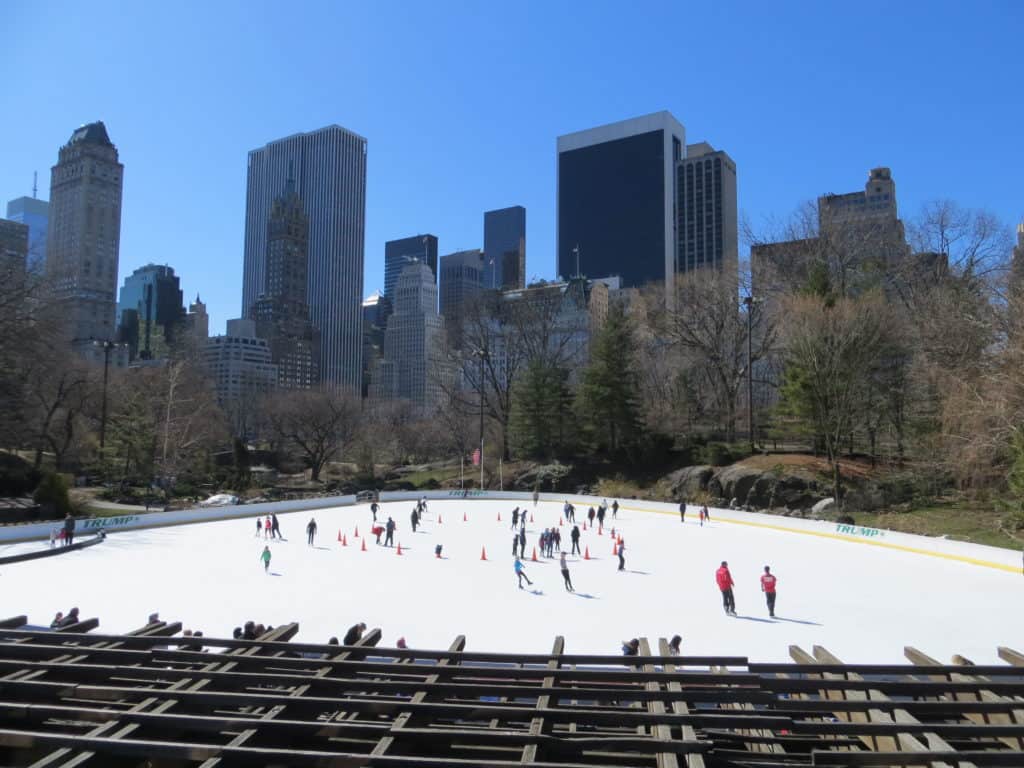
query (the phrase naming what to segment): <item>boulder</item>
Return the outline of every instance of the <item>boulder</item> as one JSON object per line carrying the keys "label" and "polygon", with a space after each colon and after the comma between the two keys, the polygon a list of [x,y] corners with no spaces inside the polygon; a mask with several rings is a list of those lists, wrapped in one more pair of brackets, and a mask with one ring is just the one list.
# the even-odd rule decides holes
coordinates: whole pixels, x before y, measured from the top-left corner
{"label": "boulder", "polygon": [[714,483],[721,492],[712,494],[722,498],[731,499],[736,499],[739,505],[746,505],[749,493],[757,482],[764,474],[759,470],[740,465],[733,465],[719,470],[708,484],[708,490],[711,491]]}
{"label": "boulder", "polygon": [[821,500],[813,506],[811,510],[813,515],[820,516],[834,512],[836,509],[834,498],[830,497]]}
{"label": "boulder", "polygon": [[679,501],[690,499],[702,492],[707,490],[709,481],[714,473],[714,467],[703,465],[696,465],[679,469],[667,476],[668,493],[674,500]]}
{"label": "boulder", "polygon": [[562,490],[562,483],[570,473],[572,467],[556,462],[548,465],[535,465],[528,468],[513,479],[510,487],[515,490],[526,491],[532,491],[536,489],[543,492],[551,492]]}

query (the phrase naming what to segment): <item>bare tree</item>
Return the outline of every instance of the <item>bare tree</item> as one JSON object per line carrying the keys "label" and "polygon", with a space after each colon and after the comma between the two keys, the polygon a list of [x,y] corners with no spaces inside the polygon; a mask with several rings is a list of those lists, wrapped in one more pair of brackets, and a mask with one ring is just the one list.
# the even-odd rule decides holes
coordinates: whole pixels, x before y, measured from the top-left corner
{"label": "bare tree", "polygon": [[320,390],[295,390],[274,394],[265,401],[268,425],[280,443],[296,451],[310,469],[312,481],[319,481],[322,468],[337,455],[356,436],[360,415],[360,403],[355,395],[342,391]]}

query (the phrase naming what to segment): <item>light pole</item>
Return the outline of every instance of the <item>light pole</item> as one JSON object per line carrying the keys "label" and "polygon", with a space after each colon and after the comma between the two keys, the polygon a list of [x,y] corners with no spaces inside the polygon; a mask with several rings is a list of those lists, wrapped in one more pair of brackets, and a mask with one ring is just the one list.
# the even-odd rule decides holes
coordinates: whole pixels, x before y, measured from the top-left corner
{"label": "light pole", "polygon": [[748,295],[742,300],[746,308],[747,320],[747,380],[748,398],[747,405],[748,427],[750,450],[752,454],[754,451],[754,428],[752,394],[752,310],[755,301],[753,297]]}
{"label": "light pole", "polygon": [[479,393],[479,442],[480,480],[480,488],[483,489],[484,481],[484,455],[483,451],[484,447],[484,362],[488,355],[487,351],[482,349],[475,349],[474,353],[479,359],[480,364],[479,371],[478,387]]}
{"label": "light pole", "polygon": [[101,414],[100,443],[100,447],[101,453],[105,446],[105,428],[107,416],[107,395],[109,364],[110,354],[111,349],[115,347],[115,343],[110,341],[103,341],[101,342],[93,342],[95,345],[102,346],[104,353],[104,364],[103,387]]}

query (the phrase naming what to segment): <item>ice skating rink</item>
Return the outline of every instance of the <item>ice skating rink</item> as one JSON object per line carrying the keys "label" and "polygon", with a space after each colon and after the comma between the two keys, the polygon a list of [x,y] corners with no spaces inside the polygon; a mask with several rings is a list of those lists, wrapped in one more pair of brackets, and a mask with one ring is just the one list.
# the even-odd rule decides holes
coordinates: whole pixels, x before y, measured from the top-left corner
{"label": "ice skating rink", "polygon": [[[701,529],[694,508],[683,525],[669,506],[628,500],[602,535],[591,529],[581,535],[591,559],[568,558],[576,593],[566,592],[556,559],[529,562],[541,528],[559,524],[562,502],[527,503],[534,519],[527,527],[526,569],[534,587],[519,591],[513,571],[511,513],[516,500],[431,500],[420,531],[410,532],[411,501],[384,503],[377,519],[395,518],[403,554],[374,544],[368,504],[278,516],[286,541],[256,539],[254,518],[112,533],[103,544],[65,555],[9,565],[0,568],[0,617],[26,613],[32,623],[48,624],[54,613],[78,605],[84,618],[100,617],[100,632],[124,632],[142,626],[151,612],[209,636],[228,636],[248,619],[270,625],[299,621],[298,641],[325,642],[359,621],[383,630],[382,645],[392,646],[403,635],[410,647],[447,648],[457,634],[467,635],[467,649],[546,654],[557,634],[565,635],[567,653],[619,653],[621,640],[645,635],[653,639],[681,634],[684,654],[744,655],[755,661],[789,661],[788,645],[823,645],[846,662],[902,662],[904,645],[912,645],[945,662],[956,652],[980,663],[997,663],[996,646],[1024,647],[1020,553],[971,545],[945,544],[954,557],[929,556],[911,546],[894,547],[785,529],[786,519],[712,509],[713,521]],[[724,558],[736,580],[737,618],[724,616],[713,573]],[[758,580],[766,563],[778,577],[776,619],[769,619]],[[618,572],[609,529],[613,525],[626,542],[626,571]],[[320,526],[315,547],[307,546],[305,528],[312,515]],[[47,546],[36,542],[2,547],[1,555]],[[266,542],[274,555],[268,576],[258,558]],[[569,524],[561,527],[563,548],[570,549]],[[586,505],[577,503],[577,521],[585,519]],[[443,544],[443,560],[434,558],[435,544]],[[347,547],[336,541],[339,530],[346,535]]]}

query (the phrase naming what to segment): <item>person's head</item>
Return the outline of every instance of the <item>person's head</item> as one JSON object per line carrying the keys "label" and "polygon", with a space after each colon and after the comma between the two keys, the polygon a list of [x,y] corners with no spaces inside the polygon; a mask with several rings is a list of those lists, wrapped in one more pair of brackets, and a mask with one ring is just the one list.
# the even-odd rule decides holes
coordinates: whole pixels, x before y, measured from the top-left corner
{"label": "person's head", "polygon": [[679,649],[681,642],[681,636],[677,634],[671,638],[670,643],[670,647],[677,650]]}
{"label": "person's head", "polygon": [[770,573],[770,567],[767,565],[764,566],[764,571],[766,574]]}
{"label": "person's head", "polygon": [[397,639],[396,645],[398,649],[406,649],[407,645],[404,636]]}
{"label": "person's head", "polygon": [[361,622],[358,625],[359,631],[362,632],[366,630],[367,626],[365,623]]}
{"label": "person's head", "polygon": [[234,639],[238,639],[242,637],[243,631],[241,627],[236,626],[233,631],[233,635],[232,635]]}
{"label": "person's head", "polygon": [[338,638],[335,636],[333,636],[329,639],[328,644],[331,645],[338,645],[340,644]]}
{"label": "person's head", "polygon": [[149,615],[148,619],[148,623],[155,623],[159,621],[159,617],[158,612],[154,612]]}
{"label": "person's head", "polygon": [[191,629],[185,629],[183,635],[186,637],[190,637],[194,634],[193,633]]}
{"label": "person's head", "polygon": [[721,567],[726,568],[728,567],[728,565],[727,561],[722,561],[721,563]]}
{"label": "person's head", "polygon": [[203,632],[199,630],[198,630],[193,633],[194,638],[195,637],[201,637],[203,636]]}
{"label": "person's head", "polygon": [[69,611],[69,616],[77,617],[79,614],[79,609],[78,607],[74,607]]}
{"label": "person's head", "polygon": [[58,611],[55,616],[55,620],[59,620],[63,619],[64,615],[62,611]]}

